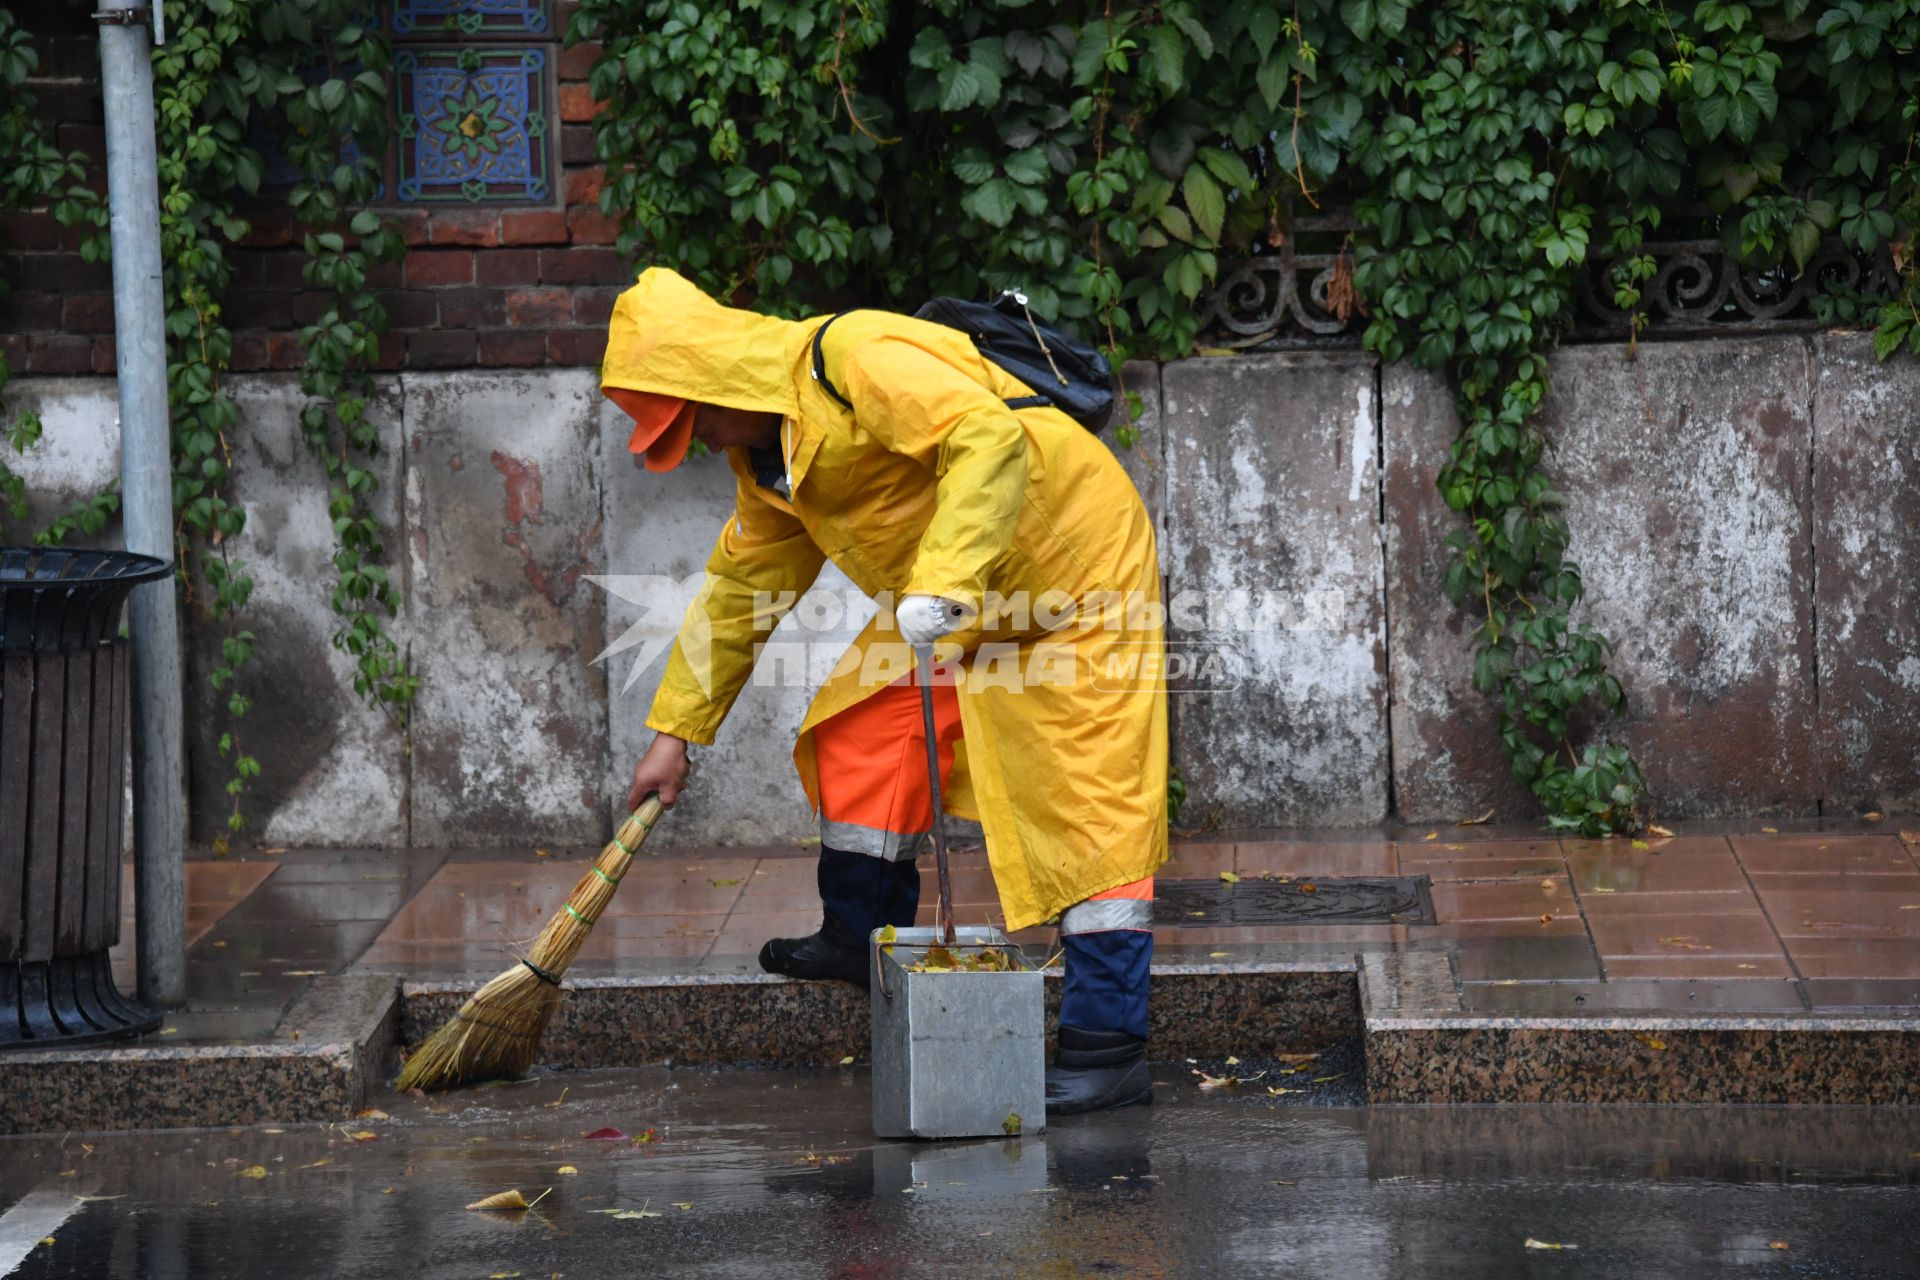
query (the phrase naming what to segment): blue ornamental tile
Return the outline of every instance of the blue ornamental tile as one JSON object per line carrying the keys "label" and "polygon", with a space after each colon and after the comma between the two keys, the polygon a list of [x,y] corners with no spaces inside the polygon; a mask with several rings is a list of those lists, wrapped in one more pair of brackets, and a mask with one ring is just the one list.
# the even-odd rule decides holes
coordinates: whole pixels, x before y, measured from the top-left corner
{"label": "blue ornamental tile", "polygon": [[402,202],[526,203],[546,201],[551,193],[547,52],[541,48],[481,45],[460,49],[403,48],[395,53],[400,128],[397,197]]}
{"label": "blue ornamental tile", "polygon": [[548,0],[395,0],[393,8],[393,32],[398,35],[457,33],[471,36],[485,34],[544,35],[549,29]]}

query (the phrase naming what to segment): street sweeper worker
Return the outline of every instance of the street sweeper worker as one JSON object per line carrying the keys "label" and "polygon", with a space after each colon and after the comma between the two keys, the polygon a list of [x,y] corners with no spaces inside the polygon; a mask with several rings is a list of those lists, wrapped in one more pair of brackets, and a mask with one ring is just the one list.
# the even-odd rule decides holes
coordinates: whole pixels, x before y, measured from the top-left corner
{"label": "street sweeper worker", "polygon": [[[1031,390],[981,355],[966,332],[873,309],[795,322],[722,305],[672,270],[650,269],[617,299],[603,369],[603,392],[634,418],[628,448],[653,472],[678,467],[694,439],[727,455],[737,494],[671,652],[646,723],[658,733],[635,768],[629,807],[653,790],[671,805],[688,777],[688,743],[708,745],[750,676],[759,646],[829,559],[881,606],[811,701],[793,754],[802,784],[819,817],[822,928],[808,937],[767,941],[758,959],[769,973],[868,984],[872,930],[913,924],[921,890],[917,861],[934,817],[913,645],[934,644],[948,677],[935,680],[936,732],[946,811],[979,821],[1008,932],[1057,920],[1065,965],[1058,1055],[1047,1076],[1048,1111],[1067,1114],[1151,1101],[1146,1057],[1153,873],[1167,858],[1167,728],[1157,554],[1151,521],[1134,486],[1105,445],[1054,407],[1008,407]],[[814,377],[816,334],[825,381]]]}

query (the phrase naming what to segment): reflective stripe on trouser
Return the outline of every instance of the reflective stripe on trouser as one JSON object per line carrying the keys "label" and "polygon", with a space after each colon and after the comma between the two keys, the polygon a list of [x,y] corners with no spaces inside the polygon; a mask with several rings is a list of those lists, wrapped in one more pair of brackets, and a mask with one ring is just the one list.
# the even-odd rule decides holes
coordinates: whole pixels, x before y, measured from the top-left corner
{"label": "reflective stripe on trouser", "polygon": [[1060,1023],[1088,1030],[1123,1032],[1143,1040],[1147,1037],[1149,981],[1153,936],[1151,929],[1153,879],[1149,877],[1100,893],[1068,909],[1061,917],[1060,941],[1066,957]]}
{"label": "reflective stripe on trouser", "polygon": [[[931,829],[932,811],[920,690],[905,677],[820,723],[814,732],[819,781],[822,846],[889,859],[911,859],[921,850]],[[950,776],[961,728],[957,697],[951,684],[935,684],[933,694],[943,787]]]}
{"label": "reflective stripe on trouser", "polygon": [[[933,817],[919,687],[904,678],[819,724],[814,731],[819,774],[821,853],[818,878],[823,905],[847,928],[862,938],[881,925],[912,926],[921,888],[918,868],[913,860],[926,844]],[[936,730],[943,781],[950,777],[961,728],[957,698],[951,685],[934,685]]]}

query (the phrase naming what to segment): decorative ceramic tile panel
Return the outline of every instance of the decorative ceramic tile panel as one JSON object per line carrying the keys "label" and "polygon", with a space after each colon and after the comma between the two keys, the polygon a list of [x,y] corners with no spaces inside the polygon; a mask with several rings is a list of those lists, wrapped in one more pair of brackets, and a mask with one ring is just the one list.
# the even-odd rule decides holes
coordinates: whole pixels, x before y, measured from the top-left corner
{"label": "decorative ceramic tile panel", "polygon": [[549,94],[545,48],[483,45],[464,49],[402,48],[394,56],[400,113],[397,197],[402,202],[520,203],[546,200],[550,193]]}
{"label": "decorative ceramic tile panel", "polygon": [[543,35],[549,28],[547,0],[395,0],[393,8],[393,31],[397,35],[446,31],[468,35],[491,34]]}

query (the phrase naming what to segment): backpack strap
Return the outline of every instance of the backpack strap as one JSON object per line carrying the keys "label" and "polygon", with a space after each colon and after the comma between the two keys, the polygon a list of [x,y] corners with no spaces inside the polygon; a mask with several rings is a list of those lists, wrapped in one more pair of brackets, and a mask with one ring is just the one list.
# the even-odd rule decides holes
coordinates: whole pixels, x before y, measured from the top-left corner
{"label": "backpack strap", "polygon": [[853,412],[853,407],[827,375],[822,346],[825,332],[844,312],[831,314],[815,331],[811,343],[812,360],[811,365],[812,377],[827,393],[831,398],[849,412]]}
{"label": "backpack strap", "polygon": [[[828,328],[846,312],[839,312],[830,316],[816,328],[811,341],[811,373],[813,378],[831,398],[849,412],[854,412],[854,407],[831,380],[826,371],[823,349],[823,339]],[[1036,394],[1003,400],[1006,406],[1013,410],[1054,406],[1054,401],[1045,395]]]}

